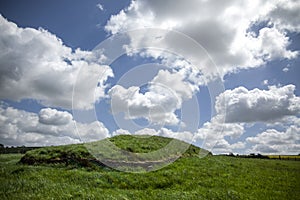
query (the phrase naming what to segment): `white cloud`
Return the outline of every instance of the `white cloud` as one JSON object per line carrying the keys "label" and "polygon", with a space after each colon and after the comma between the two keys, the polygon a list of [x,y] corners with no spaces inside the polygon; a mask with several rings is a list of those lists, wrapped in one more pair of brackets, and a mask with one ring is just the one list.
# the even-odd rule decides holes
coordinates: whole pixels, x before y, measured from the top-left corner
{"label": "white cloud", "polygon": [[288,116],[296,115],[300,113],[300,98],[294,94],[295,89],[295,85],[285,85],[287,86],[280,87],[270,86],[268,90],[263,90],[257,89],[249,90],[243,87],[239,87],[232,90],[227,90],[223,93],[217,97],[216,104],[216,109],[218,114],[226,114],[226,122],[258,122],[260,121],[265,122],[269,122],[281,119]]}
{"label": "white cloud", "polygon": [[[300,4],[298,1],[288,2],[279,0],[277,1],[247,1],[241,2],[238,0],[222,2],[216,1],[201,1],[195,0],[187,1],[180,1],[166,0],[162,2],[155,0],[133,0],[129,7],[112,16],[105,27],[107,31],[113,34],[130,30],[141,28],[156,28],[168,30],[177,30],[191,37],[205,48],[219,68],[222,77],[228,73],[236,72],[242,69],[253,67],[258,67],[272,60],[285,58],[290,59],[294,58],[299,54],[295,51],[287,50],[290,43],[286,31],[299,31],[300,24],[296,17],[298,15],[296,11]],[[164,50],[168,50],[171,52],[186,53],[180,55],[188,55],[187,60],[192,61],[202,72],[206,79],[210,80],[214,78],[215,73],[210,65],[206,61],[206,55],[200,55],[191,45],[175,39],[166,31],[161,33],[159,30],[152,32],[148,30],[140,34],[129,33],[130,40],[130,44],[126,46],[129,49],[136,49],[147,46],[151,47],[156,46],[163,50],[159,53],[151,50],[142,53],[142,55],[174,60],[174,57],[165,54]],[[270,27],[264,27],[259,30],[257,35],[250,30],[253,24],[258,24],[266,20],[269,20]],[[168,38],[164,40],[152,40],[153,34],[159,38]]]}
{"label": "white cloud", "polygon": [[289,70],[288,66],[287,68],[286,66],[285,69],[284,67],[282,71],[284,72],[288,72]]}
{"label": "white cloud", "polygon": [[198,143],[199,144],[205,149],[211,150],[215,153],[221,153],[230,152],[238,146],[239,148],[241,145],[234,144],[230,145],[223,137],[228,136],[233,139],[238,139],[244,132],[245,131],[243,125],[239,123],[224,123],[222,117],[218,116],[213,117],[210,122],[206,122],[195,134],[194,138],[194,142]]}
{"label": "white cloud", "polygon": [[155,129],[148,128],[145,128],[141,129],[133,133],[132,133],[127,130],[122,129],[118,129],[112,133],[112,136],[121,135],[146,135],[150,136],[159,135],[160,133],[160,131],[156,131]]}
{"label": "white cloud", "polygon": [[127,89],[122,87],[123,86],[115,85],[109,92],[110,97],[112,102],[112,113],[116,114],[124,112],[126,119],[134,119],[143,118],[147,119],[150,123],[157,124],[175,125],[179,123],[179,119],[177,117],[173,112],[177,109],[176,105],[178,101],[176,97],[168,91],[164,94],[160,94],[151,92],[147,92],[144,94],[141,93],[139,88],[132,86]]}
{"label": "white cloud", "polygon": [[105,138],[110,137],[109,131],[108,130],[102,122],[98,121],[95,121],[91,123],[80,123],[76,122],[76,127],[81,140],[83,141],[81,142],[87,142],[100,140]]}
{"label": "white cloud", "polygon": [[300,4],[298,0],[283,0],[279,1],[278,6],[274,7],[271,11],[268,16],[271,22],[273,22],[276,26],[277,27],[281,29],[285,29],[291,31],[300,32],[300,25],[299,21],[300,17],[299,8],[300,10]]}
{"label": "white cloud", "polygon": [[243,142],[237,142],[233,144],[229,144],[225,139],[222,139],[218,141],[213,148],[213,153],[215,154],[232,153],[239,149],[244,149],[245,147],[245,143]]}
{"label": "white cloud", "polygon": [[162,136],[172,138],[178,139],[184,141],[188,143],[191,143],[193,141],[194,135],[194,134],[188,131],[175,131],[175,132],[169,129],[165,128],[161,128],[159,135]]}
{"label": "white cloud", "polygon": [[144,129],[139,130],[134,133],[134,135],[148,135],[152,136],[159,135],[159,131],[154,130],[156,129],[146,128],[142,128]]}
{"label": "white cloud", "polygon": [[118,129],[112,133],[112,136],[123,135],[131,135],[131,133],[127,130],[122,129]]}
{"label": "white cloud", "polygon": [[[275,134],[269,134],[268,130],[263,134],[252,138],[248,138],[247,142],[258,143],[251,148],[255,152],[262,152],[267,151],[271,152],[272,149],[278,153],[284,153],[288,151],[282,147],[278,147],[270,142],[274,135],[274,140],[279,141],[279,137],[286,137],[290,140],[286,147],[291,152],[293,148],[299,146],[299,140],[293,140],[288,134],[299,134],[299,131],[296,125],[299,124],[299,119],[297,116],[300,112],[300,98],[294,94],[295,88],[293,84],[280,87],[270,86],[268,90],[262,90],[258,89],[248,90],[243,87],[239,87],[232,90],[227,90],[218,96],[215,104],[216,112],[216,116],[213,117],[210,122],[206,122],[195,134],[194,141],[199,144],[202,144],[203,148],[211,150],[215,153],[225,153],[232,152],[236,149],[240,149],[245,147],[245,142],[240,141],[236,143],[230,144],[225,138],[227,135],[233,139],[238,139],[246,130],[246,125],[256,122],[263,122],[270,126],[283,128],[294,127],[284,133],[280,133],[274,129]],[[270,137],[269,139],[263,140],[263,137]]]}
{"label": "white cloud", "polygon": [[180,121],[174,112],[181,108],[183,101],[191,99],[199,87],[194,86],[188,79],[187,74],[182,68],[181,70],[177,71],[160,70],[156,76],[148,83],[148,90],[144,93],[141,92],[139,87],[133,86],[126,88],[120,85],[116,85],[110,89],[108,93],[111,98],[112,109],[112,113],[115,114],[124,112],[127,119],[131,119],[144,118],[153,124],[168,125],[177,125]]}
{"label": "white cloud", "polygon": [[[62,41],[54,35],[43,29],[24,28],[20,28],[15,24],[6,20],[0,15],[0,46],[1,50],[0,55],[0,98],[5,99],[10,99],[16,101],[23,99],[35,99],[48,106],[53,106],[67,108],[72,108],[72,97],[73,87],[77,79],[76,88],[77,92],[76,101],[73,106],[78,109],[84,109],[91,108],[94,102],[104,97],[104,91],[106,87],[105,82],[109,76],[113,76],[111,68],[100,63],[106,58],[99,52],[89,52],[78,49],[74,51],[70,48],[64,45]],[[98,82],[100,87],[96,87]]]}
{"label": "white cloud", "polygon": [[98,3],[96,6],[99,10],[103,11],[104,9],[104,8],[102,4]]}
{"label": "white cloud", "polygon": [[254,145],[249,151],[265,154],[299,154],[300,150],[300,130],[299,123],[298,125],[294,125],[288,128],[283,132],[273,129],[269,129],[253,137],[248,137],[245,141]]}
{"label": "white cloud", "polygon": [[270,82],[266,79],[265,81],[264,79],[262,84],[264,85],[268,85],[269,83]]}
{"label": "white cloud", "polygon": [[148,128],[144,128],[142,129],[141,129],[133,133],[132,133],[127,130],[122,129],[118,129],[112,133],[112,136],[121,135],[152,135],[150,136],[154,135],[158,135],[160,133],[154,129]]}
{"label": "white cloud", "polygon": [[171,91],[175,93],[181,101],[188,99],[191,99],[195,91],[198,91],[198,87],[193,86],[192,84],[185,80],[186,79],[186,75],[179,72],[172,73],[166,70],[160,70],[157,75],[158,76],[154,77],[151,83],[150,89],[151,91],[155,91],[158,93],[160,93],[162,87],[157,85],[161,85]]}
{"label": "white cloud", "polygon": [[258,56],[262,58],[267,61],[272,60],[283,58],[287,58],[289,59],[294,58],[296,57],[298,53],[294,51],[287,50],[287,48],[290,44],[289,39],[286,35],[286,33],[282,32],[279,30],[275,28],[271,28],[265,27],[260,30],[258,36],[251,39],[252,40],[248,41],[252,43],[253,50],[252,48],[251,50],[255,51],[256,56]]}
{"label": "white cloud", "polygon": [[43,109],[41,109],[38,115],[39,117],[39,122],[43,124],[52,125],[64,125],[70,123],[72,119],[72,115],[69,113],[65,111],[59,111],[55,109],[47,108]]}
{"label": "white cloud", "polygon": [[75,129],[75,122],[72,118],[71,114],[64,111],[59,111],[55,109],[46,108],[41,110],[38,114],[15,109],[11,107],[3,108],[5,107],[0,107],[0,142],[6,145],[21,146],[21,145],[32,146],[58,145],[91,141],[102,139],[109,136],[108,131],[101,122],[93,122],[89,124],[76,123],[79,133],[78,135]]}

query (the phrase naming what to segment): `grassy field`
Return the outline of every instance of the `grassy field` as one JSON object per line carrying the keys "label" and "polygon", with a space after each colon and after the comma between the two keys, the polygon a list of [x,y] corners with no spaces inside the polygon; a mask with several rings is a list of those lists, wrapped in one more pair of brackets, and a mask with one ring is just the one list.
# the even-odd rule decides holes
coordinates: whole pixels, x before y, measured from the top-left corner
{"label": "grassy field", "polygon": [[[68,158],[65,154],[77,152],[79,157],[87,153],[81,144],[61,147],[50,147],[27,152],[27,156],[43,158],[45,162],[38,162],[32,165],[22,164],[18,161],[25,155],[19,154],[0,154],[0,199],[124,199],[228,199],[300,199],[300,161],[242,158],[222,156],[207,156],[203,158],[198,158],[193,146],[190,152],[170,165],[162,169],[145,173],[127,173],[96,165],[85,165],[73,159],[73,162],[46,162],[47,159],[58,158],[62,155]],[[133,151],[144,151],[147,142],[140,145],[134,144],[130,145],[130,140],[122,142],[115,138],[115,143],[124,148],[129,148]]]}

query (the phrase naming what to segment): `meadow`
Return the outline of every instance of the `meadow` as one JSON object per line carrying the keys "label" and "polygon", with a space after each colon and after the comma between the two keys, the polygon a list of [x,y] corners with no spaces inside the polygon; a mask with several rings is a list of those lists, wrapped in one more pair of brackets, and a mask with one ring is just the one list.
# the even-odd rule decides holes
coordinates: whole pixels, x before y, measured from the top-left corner
{"label": "meadow", "polygon": [[[20,163],[25,154],[0,154],[0,199],[118,199],[122,200],[131,199],[250,199],[300,199],[300,161],[244,158],[224,156],[214,156],[208,155],[200,159],[193,145],[184,156],[169,165],[159,170],[142,173],[128,173],[97,165],[84,164],[75,159],[71,162],[42,162],[62,155],[62,152],[77,152],[78,156],[87,155],[82,145],[70,145],[59,147],[50,147],[33,150],[26,153],[28,159],[40,159],[39,162],[28,164]],[[142,145],[135,143],[130,144],[130,138],[122,141],[115,138],[114,142],[123,148],[128,148],[132,151],[145,151],[145,146],[151,149],[151,145],[145,141]],[[156,144],[153,148],[160,148],[160,143],[165,144],[166,140],[155,138]]]}

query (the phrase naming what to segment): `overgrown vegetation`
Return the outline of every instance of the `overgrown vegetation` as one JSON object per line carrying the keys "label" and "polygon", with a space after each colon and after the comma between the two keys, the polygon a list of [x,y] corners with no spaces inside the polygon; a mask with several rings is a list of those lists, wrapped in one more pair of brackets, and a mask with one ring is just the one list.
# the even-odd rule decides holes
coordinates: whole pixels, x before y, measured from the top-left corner
{"label": "overgrown vegetation", "polygon": [[[0,199],[124,199],[239,199],[299,199],[300,195],[299,189],[300,185],[300,161],[292,161],[233,157],[225,156],[207,156],[199,159],[198,153],[194,153],[193,146],[189,149],[187,154],[168,166],[156,171],[144,173],[128,173],[114,170],[96,165],[87,167],[77,162],[73,159],[94,159],[82,145],[66,145],[68,146],[42,148],[27,152],[25,157],[33,156],[39,161],[32,165],[20,163],[23,154],[6,154],[0,155]],[[118,146],[124,148],[130,147],[132,151],[146,152],[158,150],[159,146],[148,146],[146,139],[140,145],[121,135]],[[153,142],[166,144],[169,139],[151,137]],[[71,158],[68,165],[64,161],[53,162],[66,157]],[[114,138],[115,142],[119,139]]]}

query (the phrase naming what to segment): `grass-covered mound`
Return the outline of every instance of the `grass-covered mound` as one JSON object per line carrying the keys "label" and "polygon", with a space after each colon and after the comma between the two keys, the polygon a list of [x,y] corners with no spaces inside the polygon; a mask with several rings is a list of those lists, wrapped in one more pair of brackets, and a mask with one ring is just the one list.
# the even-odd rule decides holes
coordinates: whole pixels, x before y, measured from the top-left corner
{"label": "grass-covered mound", "polygon": [[175,139],[157,136],[140,136],[120,135],[114,137],[95,142],[84,144],[76,144],[60,146],[46,147],[29,151],[21,158],[20,163],[32,165],[45,164],[62,164],[70,166],[91,167],[93,168],[109,166],[115,169],[130,171],[145,170],[147,171],[164,166],[167,164],[172,162],[180,157],[187,157],[211,154],[209,152],[200,148]]}
{"label": "grass-covered mound", "polygon": [[[124,135],[118,135],[120,136],[113,137],[108,140],[112,142],[116,145],[116,146],[124,150],[135,153],[147,153],[159,150],[163,148],[168,145],[171,141],[175,141],[184,144],[185,142],[170,138],[158,136],[136,135],[138,136]],[[189,148],[186,150],[182,156],[193,156],[198,155],[201,149],[200,148],[193,145],[188,144]]]}

